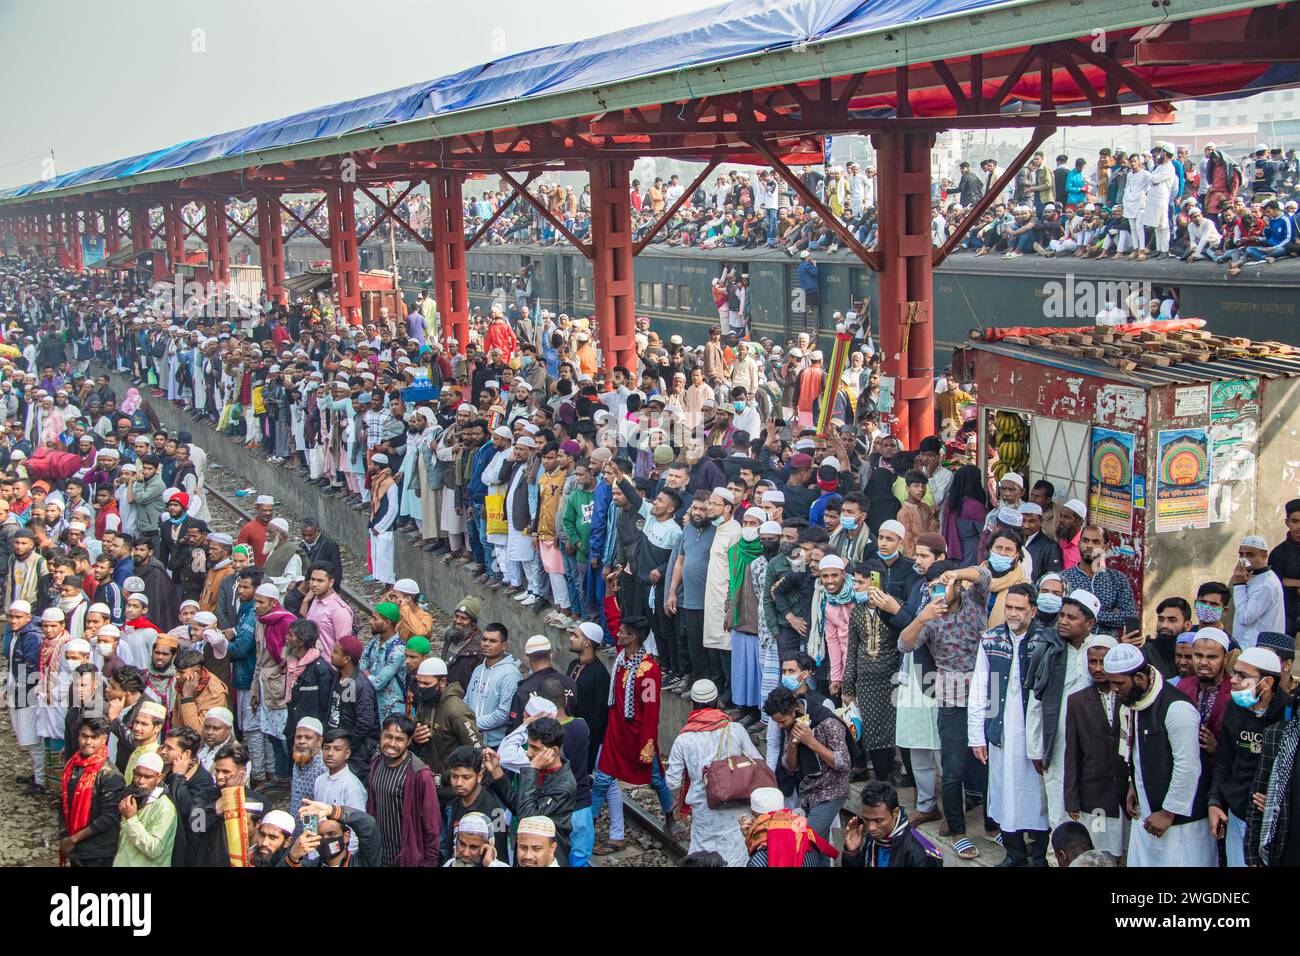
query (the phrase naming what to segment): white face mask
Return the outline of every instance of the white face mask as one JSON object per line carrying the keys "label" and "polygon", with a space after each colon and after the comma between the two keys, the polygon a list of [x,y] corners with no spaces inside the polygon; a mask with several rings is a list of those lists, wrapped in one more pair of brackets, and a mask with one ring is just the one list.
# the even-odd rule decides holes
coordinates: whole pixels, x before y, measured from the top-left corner
{"label": "white face mask", "polygon": [[102,657],[107,658],[111,657],[115,650],[116,644],[109,642],[100,642],[97,646]]}
{"label": "white face mask", "polygon": [[741,538],[747,542],[754,542],[759,536],[759,529],[755,527],[742,527],[741,532]]}
{"label": "white face mask", "polygon": [[63,662],[63,666],[64,670],[70,673],[76,669],[81,663],[81,661],[65,658]]}

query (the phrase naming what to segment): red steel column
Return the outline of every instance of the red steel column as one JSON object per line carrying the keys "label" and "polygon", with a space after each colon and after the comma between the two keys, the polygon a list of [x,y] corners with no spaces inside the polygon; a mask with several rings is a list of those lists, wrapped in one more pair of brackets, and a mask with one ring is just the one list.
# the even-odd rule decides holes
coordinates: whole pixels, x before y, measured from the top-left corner
{"label": "red steel column", "polygon": [[72,263],[68,239],[71,232],[71,224],[68,220],[68,212],[61,210],[53,214],[53,241],[57,250],[60,268],[67,269],[72,269]]}
{"label": "red steel column", "polygon": [[611,368],[619,364],[631,370],[636,368],[634,297],[634,266],[629,197],[631,162],[624,160],[599,160],[589,166],[592,201],[591,241],[593,252],[594,299],[606,366]]}
{"label": "red steel column", "polygon": [[256,200],[256,215],[260,262],[267,301],[273,303],[285,303],[288,297],[283,287],[285,275],[282,218],[278,207],[271,195],[259,195]]}
{"label": "red steel column", "polygon": [[81,240],[80,213],[75,210],[67,210],[65,214],[66,240],[68,267],[76,273],[82,273],[84,269]]}
{"label": "red steel column", "polygon": [[880,274],[879,279],[880,342],[883,372],[895,379],[894,431],[906,449],[914,449],[921,439],[934,434],[933,377],[934,358],[930,175],[931,150],[935,139],[933,132],[873,132],[872,141],[877,153]]}
{"label": "red steel column", "polygon": [[205,202],[206,235],[211,281],[224,285],[229,285],[229,254],[226,215],[226,200],[223,198],[209,199]]}
{"label": "red steel column", "polygon": [[114,206],[104,210],[105,240],[105,256],[111,256],[121,251],[122,232],[119,208]]}
{"label": "red steel column", "polygon": [[47,259],[53,259],[58,248],[56,243],[55,212],[44,212],[39,214],[38,221],[39,249],[41,257]]}
{"label": "red steel column", "polygon": [[438,334],[444,337],[451,335],[456,341],[458,351],[463,355],[469,340],[469,316],[462,192],[463,174],[458,172],[440,172],[432,175],[429,180],[431,201],[435,290],[440,326]]}
{"label": "red steel column", "polygon": [[170,200],[163,203],[164,233],[167,263],[170,272],[177,273],[180,265],[185,261],[185,228],[182,212],[182,203],[177,200]]}
{"label": "red steel column", "polygon": [[326,190],[331,258],[335,279],[335,288],[341,315],[353,326],[362,325],[358,250],[356,238],[355,215],[355,186],[348,184],[328,186]]}

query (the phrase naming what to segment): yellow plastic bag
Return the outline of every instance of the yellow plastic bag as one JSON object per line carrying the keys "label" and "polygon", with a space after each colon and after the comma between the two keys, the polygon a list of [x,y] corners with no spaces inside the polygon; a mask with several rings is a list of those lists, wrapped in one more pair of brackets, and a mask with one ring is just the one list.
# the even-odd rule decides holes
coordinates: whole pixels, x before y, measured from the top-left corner
{"label": "yellow plastic bag", "polygon": [[262,415],[266,414],[266,407],[263,394],[263,386],[258,385],[252,389],[252,406],[254,414]]}
{"label": "yellow plastic bag", "polygon": [[488,494],[485,498],[486,531],[488,535],[508,535],[508,526],[505,514],[505,496]]}

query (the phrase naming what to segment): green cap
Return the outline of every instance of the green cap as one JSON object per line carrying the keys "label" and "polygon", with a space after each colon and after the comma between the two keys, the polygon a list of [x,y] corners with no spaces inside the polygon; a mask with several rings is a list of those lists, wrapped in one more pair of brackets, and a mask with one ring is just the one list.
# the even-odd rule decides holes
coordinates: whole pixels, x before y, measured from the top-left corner
{"label": "green cap", "polygon": [[383,602],[375,606],[375,610],[377,614],[393,623],[397,623],[400,618],[400,609],[395,603],[389,602]]}
{"label": "green cap", "polygon": [[419,654],[426,655],[430,653],[431,647],[429,638],[424,636],[412,636],[406,643],[405,648]]}

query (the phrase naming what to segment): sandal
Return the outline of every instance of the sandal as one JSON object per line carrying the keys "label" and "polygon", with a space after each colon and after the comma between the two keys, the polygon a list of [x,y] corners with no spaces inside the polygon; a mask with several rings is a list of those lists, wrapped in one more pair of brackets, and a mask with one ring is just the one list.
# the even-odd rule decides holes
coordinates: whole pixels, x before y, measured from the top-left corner
{"label": "sandal", "polygon": [[964,836],[960,836],[951,842],[952,847],[960,859],[970,861],[979,857],[980,853],[978,849],[969,839]]}
{"label": "sandal", "polygon": [[593,856],[601,856],[610,855],[623,849],[627,843],[624,840],[616,841],[611,840],[606,843],[595,846],[591,852]]}

